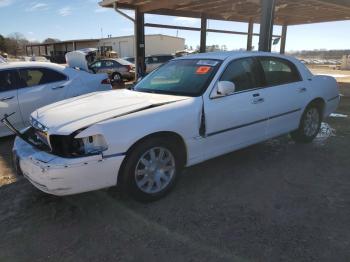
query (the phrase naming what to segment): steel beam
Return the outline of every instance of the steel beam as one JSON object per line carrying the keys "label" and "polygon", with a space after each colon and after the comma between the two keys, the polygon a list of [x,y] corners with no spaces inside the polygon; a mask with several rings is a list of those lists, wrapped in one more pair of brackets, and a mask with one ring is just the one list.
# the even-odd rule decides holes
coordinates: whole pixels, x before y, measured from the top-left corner
{"label": "steel beam", "polygon": [[145,58],[145,30],[144,13],[140,12],[137,8],[135,11],[135,49],[136,53],[135,57],[136,73],[136,79],[137,79],[144,76],[146,71]]}
{"label": "steel beam", "polygon": [[207,18],[204,14],[201,18],[201,26],[200,43],[200,51],[201,53],[205,53],[206,51],[206,44],[207,28]]}
{"label": "steel beam", "polygon": [[286,25],[285,24],[282,28],[281,43],[280,48],[280,52],[281,54],[285,54],[286,43],[287,33],[288,26]]}
{"label": "steel beam", "polygon": [[250,20],[248,24],[248,28],[247,43],[247,51],[252,51],[253,47],[252,45],[253,39],[253,32],[254,24],[253,20]]}
{"label": "steel beam", "polygon": [[272,43],[272,39],[274,20],[274,15],[276,0],[260,0],[261,2],[261,17],[260,28],[259,47],[259,51],[263,51],[270,52],[271,50]]}

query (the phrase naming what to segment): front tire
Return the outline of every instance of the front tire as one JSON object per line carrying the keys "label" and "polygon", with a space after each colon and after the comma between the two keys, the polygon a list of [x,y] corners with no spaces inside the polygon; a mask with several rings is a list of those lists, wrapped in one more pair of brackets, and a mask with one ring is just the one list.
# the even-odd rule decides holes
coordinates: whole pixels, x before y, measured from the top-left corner
{"label": "front tire", "polygon": [[299,127],[297,130],[291,133],[291,136],[294,141],[298,143],[310,143],[315,139],[318,134],[319,133],[322,121],[322,110],[320,106],[316,104],[310,104],[306,109],[303,114]]}
{"label": "front tire", "polygon": [[180,161],[180,156],[175,144],[167,142],[160,138],[152,138],[138,144],[128,155],[122,172],[124,190],[135,199],[142,202],[149,202],[158,200],[168,194],[174,186],[176,182],[178,174],[182,167]]}

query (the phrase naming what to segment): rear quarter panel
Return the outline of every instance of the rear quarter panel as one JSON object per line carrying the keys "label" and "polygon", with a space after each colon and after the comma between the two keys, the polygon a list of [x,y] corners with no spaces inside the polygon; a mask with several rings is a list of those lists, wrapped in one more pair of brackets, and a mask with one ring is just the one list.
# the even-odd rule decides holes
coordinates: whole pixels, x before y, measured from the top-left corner
{"label": "rear quarter panel", "polygon": [[338,84],[335,78],[328,76],[324,76],[320,75],[318,76],[313,76],[311,81],[310,79],[310,83],[311,89],[310,87],[311,94],[313,98],[318,98],[318,97],[322,98],[325,102],[324,118],[325,117],[327,117],[336,110],[339,104],[340,98],[339,93],[339,89]]}

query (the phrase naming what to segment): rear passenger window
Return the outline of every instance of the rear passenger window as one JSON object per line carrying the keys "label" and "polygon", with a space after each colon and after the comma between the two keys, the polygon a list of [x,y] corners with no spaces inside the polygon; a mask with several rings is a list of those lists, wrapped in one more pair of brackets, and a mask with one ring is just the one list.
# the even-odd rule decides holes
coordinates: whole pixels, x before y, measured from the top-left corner
{"label": "rear passenger window", "polygon": [[289,83],[301,81],[301,78],[299,73],[296,67],[290,62],[286,60],[277,58],[269,57],[267,58],[259,58],[261,64],[265,75],[266,83],[267,86],[273,86],[287,84]]}
{"label": "rear passenger window", "polygon": [[258,67],[255,59],[251,58],[244,58],[246,59],[241,59],[233,61],[226,69],[221,77],[220,81],[229,81],[234,83],[236,88],[235,92],[239,92],[257,88],[262,86],[263,83],[260,71]]}
{"label": "rear passenger window", "polygon": [[28,69],[20,69],[19,72],[21,87],[30,87],[34,86],[63,81],[67,80],[67,78],[65,75],[50,69],[42,68],[32,68]]}
{"label": "rear passenger window", "polygon": [[0,71],[0,93],[3,92],[13,90],[17,88],[16,74],[15,71],[11,70],[3,70],[5,71]]}

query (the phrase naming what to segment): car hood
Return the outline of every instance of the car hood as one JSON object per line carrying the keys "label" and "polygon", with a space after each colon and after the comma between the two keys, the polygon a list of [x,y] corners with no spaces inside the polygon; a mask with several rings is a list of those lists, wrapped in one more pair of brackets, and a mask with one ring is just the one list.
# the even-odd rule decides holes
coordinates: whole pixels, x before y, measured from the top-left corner
{"label": "car hood", "polygon": [[189,97],[144,93],[127,90],[113,90],[115,91],[99,92],[93,93],[52,104],[39,109],[33,112],[31,116],[48,130],[49,134],[55,134],[68,135],[80,129],[85,128],[99,122],[110,119],[134,113],[154,107],[176,102],[182,100],[189,99]]}

